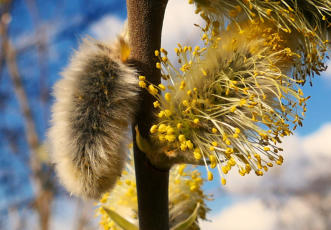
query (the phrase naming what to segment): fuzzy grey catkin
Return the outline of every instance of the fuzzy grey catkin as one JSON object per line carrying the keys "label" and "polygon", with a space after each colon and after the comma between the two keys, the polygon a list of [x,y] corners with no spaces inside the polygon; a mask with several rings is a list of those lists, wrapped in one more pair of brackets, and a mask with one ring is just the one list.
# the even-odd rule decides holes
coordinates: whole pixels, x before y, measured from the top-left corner
{"label": "fuzzy grey catkin", "polygon": [[[62,79],[57,82],[54,88],[55,103],[52,108],[52,120],[48,135],[55,168],[60,181],[72,194],[86,198],[98,198],[106,191],[112,188],[123,169],[127,151],[127,129],[133,117],[138,98],[139,89],[136,71],[125,63],[122,53],[127,47],[123,38],[119,38],[116,42],[110,45],[90,39],[83,39],[79,48],[72,57],[69,65],[62,73]],[[126,46],[123,48],[118,46]]]}

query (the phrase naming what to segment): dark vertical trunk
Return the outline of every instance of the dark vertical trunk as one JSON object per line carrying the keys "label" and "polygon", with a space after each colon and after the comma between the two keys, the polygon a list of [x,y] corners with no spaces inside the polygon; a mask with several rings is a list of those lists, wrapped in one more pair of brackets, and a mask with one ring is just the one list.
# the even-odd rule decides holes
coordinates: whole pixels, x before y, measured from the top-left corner
{"label": "dark vertical trunk", "polygon": [[[148,81],[156,84],[160,83],[160,71],[154,67],[157,60],[154,55],[154,51],[160,49],[161,41],[161,34],[163,21],[167,0],[127,0],[129,37],[131,50],[131,63],[135,65],[141,75],[144,75]],[[139,216],[139,230],[169,230],[168,187],[169,169],[160,168],[156,165],[152,165],[146,157],[146,155],[138,149],[136,143],[134,143],[134,154],[136,174]],[[147,137],[150,126],[153,120],[153,97],[144,91],[141,95],[141,100],[140,109],[136,117],[135,123],[133,125],[133,135],[135,141],[135,132],[134,128],[137,124],[142,136]]]}

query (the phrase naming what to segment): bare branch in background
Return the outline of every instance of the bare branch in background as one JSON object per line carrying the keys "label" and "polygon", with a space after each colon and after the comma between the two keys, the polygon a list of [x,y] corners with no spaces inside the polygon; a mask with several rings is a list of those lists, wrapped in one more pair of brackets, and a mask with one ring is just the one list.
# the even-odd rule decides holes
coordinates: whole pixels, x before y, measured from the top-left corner
{"label": "bare branch in background", "polygon": [[10,14],[9,12],[10,8],[10,1],[8,1],[4,8],[5,10],[2,12],[0,24],[0,33],[2,40],[1,48],[4,53],[6,63],[13,85],[16,97],[17,97],[24,120],[26,137],[30,148],[30,166],[32,173],[30,177],[33,184],[36,190],[36,198],[34,204],[35,207],[39,216],[40,225],[42,230],[47,230],[48,228],[52,202],[53,198],[53,192],[50,180],[50,174],[45,173],[43,170],[43,162],[39,159],[38,154],[40,150],[41,143],[36,132],[36,125],[33,119],[32,114],[27,95],[23,86],[22,80],[18,69],[15,50],[8,36],[8,25]]}
{"label": "bare branch in background", "polygon": [[21,215],[18,208],[14,206],[8,209],[9,216],[9,220],[11,225],[12,230],[23,230],[25,226],[25,219],[24,215]]}
{"label": "bare branch in background", "polygon": [[48,55],[47,34],[46,27],[44,26],[39,14],[39,12],[35,0],[26,0],[26,3],[30,12],[30,14],[33,20],[35,31],[35,37],[39,37],[36,46],[38,54],[38,60],[40,76],[39,75],[40,83],[40,99],[43,106],[44,123],[46,124],[48,120],[48,113],[47,104],[50,98],[49,93],[49,88],[47,84],[47,78],[49,75],[48,66]]}
{"label": "bare branch in background", "polygon": [[17,67],[15,50],[13,48],[8,38],[7,29],[6,17],[8,16],[8,12],[3,14],[1,18],[0,29],[0,34],[2,38],[2,49],[5,54],[6,63],[11,77],[16,95],[20,105],[20,108],[24,117],[26,129],[28,143],[32,151],[31,157],[31,164],[33,171],[38,172],[40,169],[40,163],[36,155],[38,151],[40,145],[32,115],[31,109],[30,109],[28,101],[27,96],[23,87],[21,77],[18,71],[18,67]]}
{"label": "bare branch in background", "polygon": [[90,227],[91,220],[93,220],[93,212],[91,213],[92,208],[93,210],[93,206],[92,202],[89,202],[83,201],[79,199],[80,200],[77,200],[76,210],[75,225],[75,230],[85,230],[94,229]]}
{"label": "bare branch in background", "polygon": [[4,53],[1,49],[0,54],[0,79],[1,79],[2,74],[5,60]]}

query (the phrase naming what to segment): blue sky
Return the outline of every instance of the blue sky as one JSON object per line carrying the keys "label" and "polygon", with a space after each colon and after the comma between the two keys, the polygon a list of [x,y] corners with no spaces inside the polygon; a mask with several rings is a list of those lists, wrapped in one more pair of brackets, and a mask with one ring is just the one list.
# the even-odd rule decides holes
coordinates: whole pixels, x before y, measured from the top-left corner
{"label": "blue sky", "polygon": [[[45,82],[50,88],[59,78],[59,73],[65,66],[72,52],[77,47],[80,38],[89,35],[104,40],[110,40],[120,31],[126,17],[125,1],[112,0],[84,1],[87,3],[83,5],[81,0],[68,1],[45,1],[39,0],[37,5],[48,37],[49,53],[48,65],[49,69],[49,77]],[[307,111],[303,127],[297,129],[295,135],[284,144],[288,148],[289,164],[284,166],[284,173],[289,169],[292,175],[300,172],[302,175],[293,176],[301,180],[307,179],[303,170],[317,170],[316,165],[312,163],[305,168],[295,164],[302,156],[313,161],[311,157],[313,153],[318,157],[326,157],[327,162],[331,161],[330,138],[331,132],[327,124],[331,124],[331,70],[313,78],[313,88],[308,83],[304,88],[304,94],[312,97],[308,102]],[[211,215],[215,221],[222,220],[225,224],[230,215],[226,210],[236,209],[239,203],[249,202],[246,207],[239,207],[243,209],[248,207],[257,210],[257,213],[263,213],[265,207],[256,199],[262,186],[269,186],[266,179],[257,180],[251,178],[246,180],[256,185],[248,197],[238,192],[241,188],[246,189],[250,187],[242,180],[230,175],[229,181],[233,178],[233,184],[230,181],[224,190],[218,181],[208,182],[205,187],[207,192],[215,192],[216,200],[210,203],[212,210]],[[188,5],[186,0],[170,0],[166,13],[162,41],[162,46],[171,52],[178,42],[189,45],[199,44],[200,31],[192,24],[200,22],[199,16],[193,14],[194,8]],[[38,132],[41,138],[45,139],[45,131],[48,127],[49,111],[49,105],[45,111],[45,118],[42,114],[44,109],[37,98],[40,92],[39,73],[34,63],[38,63],[35,51],[31,50],[24,53],[20,56],[19,63],[25,85],[30,97],[35,119],[38,123]],[[17,0],[15,5],[12,17],[10,34],[16,47],[21,48],[37,39],[34,31],[35,25],[27,10],[23,0]],[[9,103],[1,113],[1,127],[9,127],[18,129],[23,125],[15,97],[9,97]],[[10,92],[10,83],[7,78],[1,78],[0,92]],[[13,170],[20,170],[24,167],[19,161],[10,163]],[[8,154],[8,145],[0,145],[0,151]],[[279,185],[284,186],[289,185],[285,175]],[[203,229],[216,230],[215,225],[204,225]],[[23,151],[27,146],[22,140],[19,144]],[[266,219],[272,222],[274,217],[272,213]],[[226,218],[218,213],[222,210],[227,214]],[[230,230],[241,229],[224,226],[224,229]],[[0,195],[6,193],[4,189],[0,187]],[[1,160],[2,165],[9,162],[5,159]],[[266,228],[258,228],[254,225],[252,229],[268,229]],[[285,149],[285,162],[287,158],[287,149]],[[245,184],[242,188],[237,184]],[[0,205],[6,201],[0,200]],[[316,154],[314,149],[320,150]],[[32,192],[28,189],[26,194]],[[249,226],[244,230],[251,229]],[[323,145],[327,146],[319,149]],[[320,176],[317,172],[316,177]],[[321,139],[325,141],[320,143]]]}

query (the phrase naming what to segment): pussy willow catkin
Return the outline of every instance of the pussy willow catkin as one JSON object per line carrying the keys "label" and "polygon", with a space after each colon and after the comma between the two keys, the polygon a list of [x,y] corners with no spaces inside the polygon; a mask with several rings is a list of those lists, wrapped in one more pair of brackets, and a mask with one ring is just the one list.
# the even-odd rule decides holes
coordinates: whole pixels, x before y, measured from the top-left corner
{"label": "pussy willow catkin", "polygon": [[196,2],[197,8],[197,13],[202,13],[203,17],[217,18],[221,23],[225,24],[229,22],[236,24],[241,29],[240,23],[243,19],[247,19],[253,24],[273,24],[277,30],[286,34],[284,38],[288,43],[287,47],[301,56],[293,63],[292,74],[293,78],[305,81],[307,76],[312,77],[317,74],[326,69],[324,62],[328,42],[327,35],[330,31],[331,7],[331,0],[282,0],[278,1],[260,0],[189,0],[190,3]]}
{"label": "pussy willow catkin", "polygon": [[[234,167],[243,176],[253,171],[260,176],[275,164],[282,164],[283,158],[280,154],[281,149],[278,145],[283,137],[292,134],[291,130],[302,123],[307,97],[304,97],[299,85],[304,80],[294,80],[290,75],[288,69],[298,57],[283,41],[282,37],[273,26],[262,26],[248,23],[240,29],[236,26],[229,25],[226,29],[221,27],[219,21],[208,18],[202,38],[206,48],[182,46],[179,44],[175,51],[178,57],[179,67],[169,61],[166,50],[155,51],[155,55],[159,57],[160,62],[156,64],[156,68],[162,69],[164,79],[168,83],[157,85],[150,84],[141,76],[139,86],[145,89],[155,97],[154,107],[159,108],[158,120],[150,129],[153,140],[161,146],[166,146],[175,153],[171,157],[182,156],[193,156],[198,161],[205,161],[209,181],[213,179],[212,169],[217,168],[221,177],[222,184],[226,183],[225,175]],[[160,91],[164,91],[163,95],[158,95]]]}
{"label": "pussy willow catkin", "polygon": [[69,65],[62,73],[62,79],[57,82],[54,88],[55,102],[52,109],[52,118],[49,136],[55,169],[63,185],[73,194],[87,198],[99,198],[102,193],[109,190],[115,183],[116,179],[120,176],[126,158],[127,130],[135,110],[139,88],[135,70],[124,63],[127,55],[127,45],[124,40],[120,39],[111,45],[90,39],[84,39],[78,49],[72,57]]}
{"label": "pussy willow catkin", "polygon": [[[209,210],[206,204],[206,201],[212,198],[204,192],[202,187],[205,181],[198,170],[191,166],[183,165],[175,165],[170,171],[169,180],[169,222],[170,228],[175,226],[188,218],[199,203],[198,215],[192,224],[187,230],[200,230],[199,222],[206,219],[206,215]],[[121,177],[117,182],[113,190],[104,194],[100,200],[97,214],[101,216],[100,221],[100,226],[105,230],[118,230],[120,229],[112,219],[108,215],[103,208],[104,207],[115,211],[132,223],[137,224],[138,220],[137,212],[138,212],[137,196],[135,174],[133,163],[133,153],[130,156],[131,161],[126,164],[126,168]]]}

